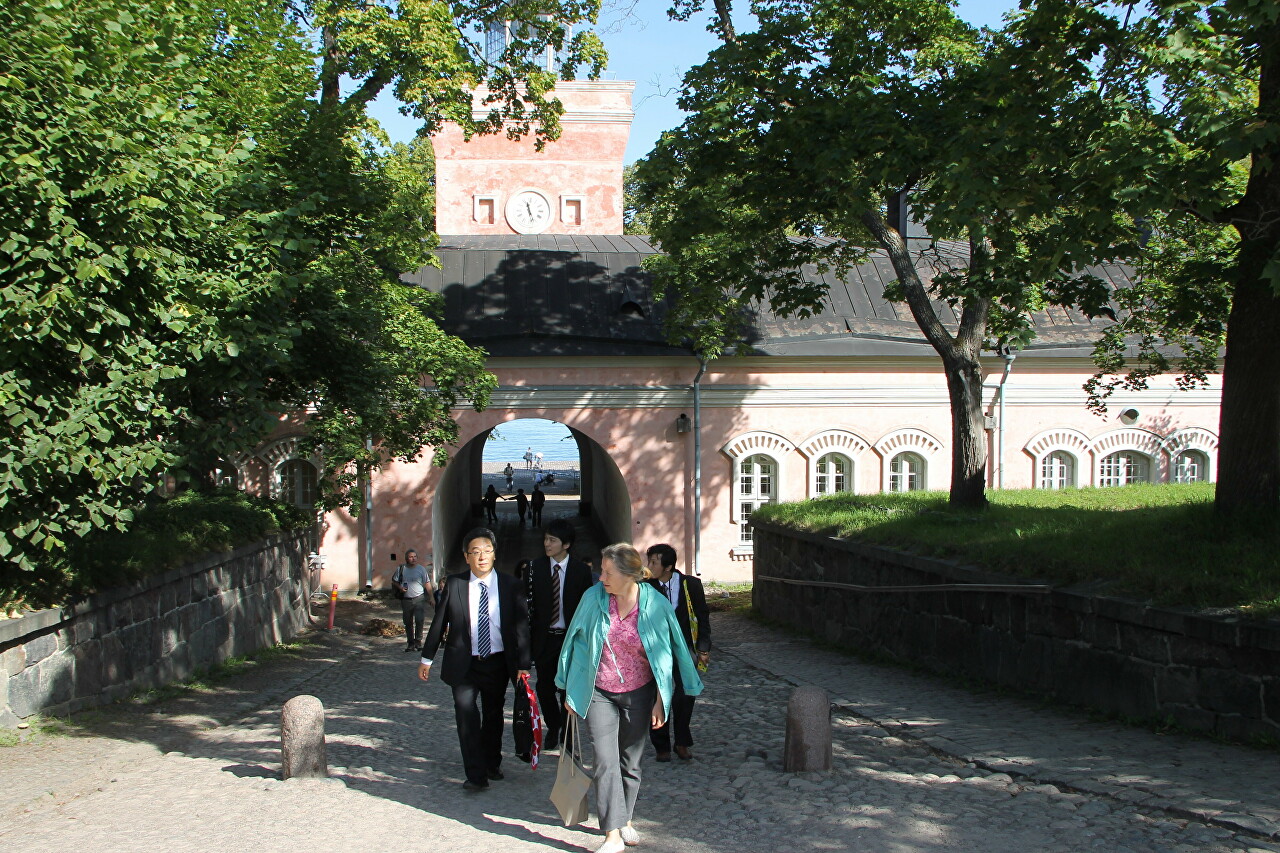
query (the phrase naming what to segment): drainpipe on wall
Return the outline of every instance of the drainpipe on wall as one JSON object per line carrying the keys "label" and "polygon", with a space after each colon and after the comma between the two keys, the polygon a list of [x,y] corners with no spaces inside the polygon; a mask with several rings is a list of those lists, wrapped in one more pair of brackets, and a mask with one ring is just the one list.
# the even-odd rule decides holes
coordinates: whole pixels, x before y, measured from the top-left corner
{"label": "drainpipe on wall", "polygon": [[[372,478],[370,470],[367,465],[365,469],[364,508],[364,518],[366,542],[365,549],[366,589],[372,589],[373,579],[373,513]],[[366,451],[371,455],[373,446],[371,437],[366,437]]]}
{"label": "drainpipe on wall", "polygon": [[1006,386],[1016,354],[1009,352],[1003,355],[1005,362],[1005,367],[999,387],[999,401],[997,427],[997,489],[1004,489],[1004,434]]}
{"label": "drainpipe on wall", "polygon": [[694,577],[700,576],[699,568],[700,558],[701,524],[701,449],[700,428],[701,424],[700,397],[700,382],[706,371],[707,361],[704,356],[698,355],[699,369],[692,383],[694,398],[694,419],[693,423],[694,445],[694,545],[691,567]]}

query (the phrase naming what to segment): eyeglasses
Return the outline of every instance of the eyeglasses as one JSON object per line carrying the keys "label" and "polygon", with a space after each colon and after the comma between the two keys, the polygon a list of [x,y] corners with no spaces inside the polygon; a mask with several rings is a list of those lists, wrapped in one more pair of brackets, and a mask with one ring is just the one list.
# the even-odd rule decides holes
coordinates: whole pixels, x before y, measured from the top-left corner
{"label": "eyeglasses", "polygon": [[491,555],[495,553],[494,549],[490,548],[488,549],[471,549],[466,552],[467,554],[476,556],[485,555]]}

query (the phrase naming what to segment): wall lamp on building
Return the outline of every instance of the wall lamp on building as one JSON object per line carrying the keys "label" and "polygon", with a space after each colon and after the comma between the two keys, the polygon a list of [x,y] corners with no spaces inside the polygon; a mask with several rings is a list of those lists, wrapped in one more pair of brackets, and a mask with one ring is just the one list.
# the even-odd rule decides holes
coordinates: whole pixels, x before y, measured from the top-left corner
{"label": "wall lamp on building", "polygon": [[691,420],[687,415],[682,413],[676,420],[676,431],[681,434],[691,432],[692,428],[692,424]]}

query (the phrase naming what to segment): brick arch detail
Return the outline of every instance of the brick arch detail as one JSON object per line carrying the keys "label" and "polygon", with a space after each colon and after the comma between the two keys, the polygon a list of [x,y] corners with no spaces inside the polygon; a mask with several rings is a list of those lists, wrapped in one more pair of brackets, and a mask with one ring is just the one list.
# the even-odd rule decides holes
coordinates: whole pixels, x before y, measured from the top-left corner
{"label": "brick arch detail", "polygon": [[839,429],[829,429],[818,433],[805,440],[797,448],[801,454],[812,461],[829,452],[839,452],[852,458],[867,451],[871,445],[859,436],[847,430]]}
{"label": "brick arch detail", "polygon": [[1066,451],[1074,455],[1078,461],[1084,461],[1091,452],[1090,441],[1084,433],[1070,428],[1055,428],[1041,432],[1028,441],[1024,449],[1038,462],[1047,455],[1056,451]]}
{"label": "brick arch detail", "polygon": [[914,428],[904,428],[888,433],[873,445],[875,451],[887,460],[897,453],[906,450],[914,451],[928,459],[942,451],[944,447],[943,443],[925,431]]}
{"label": "brick arch detail", "polygon": [[1164,442],[1159,435],[1149,430],[1134,427],[1108,431],[1096,437],[1090,442],[1089,449],[1098,459],[1115,452],[1129,450],[1140,452],[1150,457],[1158,463],[1165,448]]}
{"label": "brick arch detail", "polygon": [[1172,457],[1185,450],[1199,450],[1212,456],[1216,454],[1219,442],[1217,435],[1209,430],[1198,427],[1179,429],[1164,439],[1164,448]]}

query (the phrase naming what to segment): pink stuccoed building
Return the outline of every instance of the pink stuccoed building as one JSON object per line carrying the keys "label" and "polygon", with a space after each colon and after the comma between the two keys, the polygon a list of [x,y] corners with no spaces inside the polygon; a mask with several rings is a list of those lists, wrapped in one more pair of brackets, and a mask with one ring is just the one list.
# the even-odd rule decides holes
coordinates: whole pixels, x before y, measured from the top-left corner
{"label": "pink stuccoed building", "polygon": [[[882,292],[894,275],[885,257],[874,257],[843,280],[827,276],[830,291],[821,314],[802,320],[760,315],[742,354],[701,364],[690,351],[666,343],[664,312],[640,263],[657,249],[643,237],[622,235],[622,161],[631,121],[631,82],[564,82],[556,92],[565,105],[562,137],[538,153],[531,142],[490,135],[466,141],[455,127],[435,136],[440,269],[427,267],[406,278],[445,297],[445,329],[486,350],[499,386],[487,411],[457,410],[461,439],[446,467],[393,463],[373,479],[371,515],[358,521],[340,510],[323,518],[324,581],[348,589],[385,585],[396,564],[386,558],[412,545],[435,554],[437,567],[458,563],[458,537],[476,523],[483,448],[490,429],[518,418],[546,418],[569,427],[581,458],[581,513],[604,541],[671,542],[681,553],[681,564],[713,580],[736,581],[752,577],[751,511],[765,502],[797,500],[838,491],[946,490],[950,476],[950,413],[942,366],[903,306],[886,301]],[[1051,488],[1215,479],[1220,388],[1178,392],[1171,381],[1157,380],[1143,393],[1117,394],[1105,419],[1087,412],[1082,386],[1092,372],[1090,352],[1102,323],[1055,307],[1035,318],[1039,337],[1012,361],[994,355],[985,362],[991,486]],[[242,481],[304,503],[314,499],[316,465],[295,452],[303,423],[287,418],[275,440],[235,463]],[[1112,266],[1091,271],[1123,286],[1126,270]]]}

